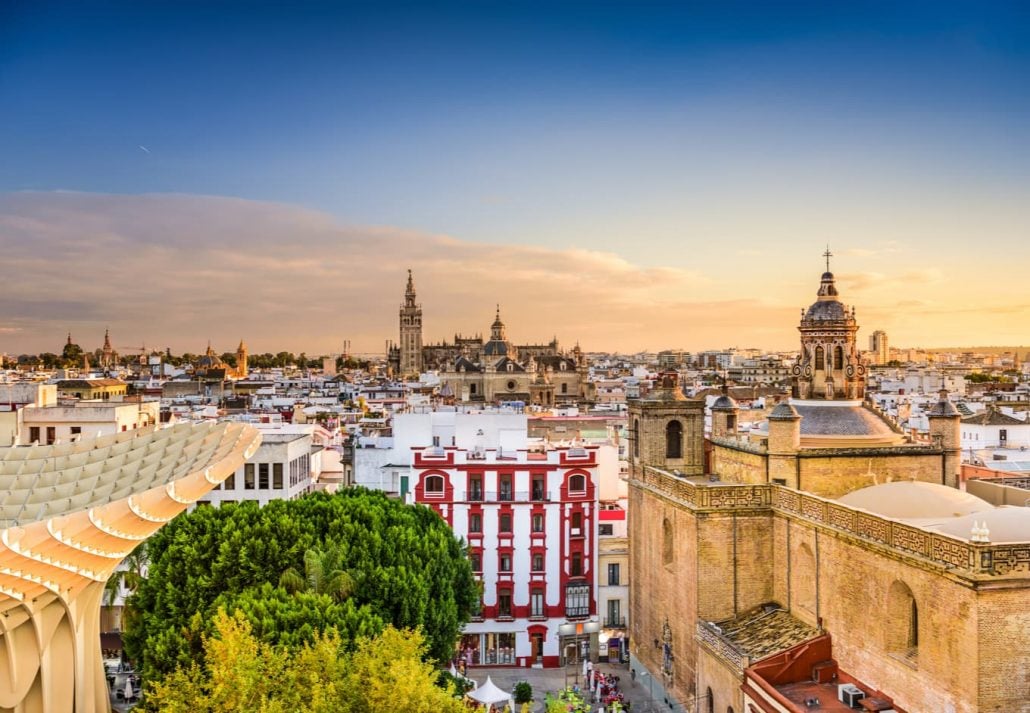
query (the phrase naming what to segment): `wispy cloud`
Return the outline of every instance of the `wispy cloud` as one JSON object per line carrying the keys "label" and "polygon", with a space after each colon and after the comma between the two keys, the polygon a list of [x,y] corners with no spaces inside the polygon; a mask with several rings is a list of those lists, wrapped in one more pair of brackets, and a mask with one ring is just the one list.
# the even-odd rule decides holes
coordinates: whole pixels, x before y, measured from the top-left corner
{"label": "wispy cloud", "polygon": [[425,310],[426,339],[434,340],[462,332],[486,331],[498,302],[513,338],[533,342],[557,334],[566,341],[605,346],[660,344],[660,334],[685,341],[701,321],[715,325],[720,314],[737,308],[708,302],[704,289],[713,282],[703,272],[662,266],[641,266],[610,252],[476,243],[445,236],[381,226],[343,226],[327,215],[293,206],[221,198],[177,195],[122,196],[68,193],[19,193],[0,196],[0,232],[11,249],[0,267],[0,277],[13,297],[0,302],[0,321],[19,331],[19,349],[57,348],[53,341],[69,330],[89,349],[107,324],[130,340],[196,351],[210,338],[227,348],[245,336],[255,349],[291,348],[331,352],[346,338],[368,350],[380,350],[385,339],[396,339],[397,308],[408,268],[412,268]]}
{"label": "wispy cloud", "polygon": [[[808,274],[788,257],[771,250],[760,260],[669,263],[641,251],[639,259],[590,249],[483,243],[396,227],[348,225],[326,214],[291,205],[192,195],[120,195],[24,192],[0,195],[0,239],[5,249],[0,271],[6,299],[0,301],[0,352],[58,350],[69,330],[85,349],[99,347],[107,325],[119,344],[141,343],[183,351],[201,351],[210,337],[216,349],[231,349],[242,336],[255,350],[338,351],[346,338],[360,351],[381,352],[385,341],[397,339],[397,312],[408,267],[414,270],[427,342],[453,338],[454,333],[486,332],[499,302],[511,338],[522,343],[558,339],[596,349],[763,347],[790,349],[796,346],[798,311],[815,299],[820,269]],[[959,282],[944,267],[894,259],[875,263],[875,270],[855,270],[858,258],[833,264],[844,302],[857,305],[863,329],[887,329],[898,344],[1018,341],[1030,312],[1028,294],[991,291],[992,284]],[[762,248],[740,248],[760,255]]]}

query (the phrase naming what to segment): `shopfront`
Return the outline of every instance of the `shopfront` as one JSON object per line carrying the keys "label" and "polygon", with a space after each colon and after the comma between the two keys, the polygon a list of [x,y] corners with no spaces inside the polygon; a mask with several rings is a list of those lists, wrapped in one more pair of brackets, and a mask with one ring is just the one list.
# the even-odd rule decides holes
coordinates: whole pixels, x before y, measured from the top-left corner
{"label": "shopfront", "polygon": [[459,654],[461,659],[469,666],[492,665],[515,665],[515,640],[516,634],[512,632],[468,634],[462,635]]}

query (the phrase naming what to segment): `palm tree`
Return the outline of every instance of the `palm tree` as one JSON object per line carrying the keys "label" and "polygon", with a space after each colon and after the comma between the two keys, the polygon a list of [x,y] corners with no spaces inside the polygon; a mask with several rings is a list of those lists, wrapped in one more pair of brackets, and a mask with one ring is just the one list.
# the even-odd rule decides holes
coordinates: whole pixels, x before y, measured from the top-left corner
{"label": "palm tree", "polygon": [[302,576],[292,567],[281,574],[280,585],[290,593],[304,591],[331,596],[340,602],[347,599],[355,589],[355,580],[341,565],[342,558],[338,546],[333,543],[327,543],[321,548],[308,549],[304,555],[304,576]]}
{"label": "palm tree", "polygon": [[[124,559],[122,565],[111,576],[105,584],[102,599],[103,604],[107,606],[113,606],[121,590],[126,589],[130,595],[135,591],[145,577],[148,563],[146,548],[146,543],[142,542]],[[122,629],[127,629],[130,621],[135,613],[131,603],[131,596],[127,596],[123,605],[122,616]]]}

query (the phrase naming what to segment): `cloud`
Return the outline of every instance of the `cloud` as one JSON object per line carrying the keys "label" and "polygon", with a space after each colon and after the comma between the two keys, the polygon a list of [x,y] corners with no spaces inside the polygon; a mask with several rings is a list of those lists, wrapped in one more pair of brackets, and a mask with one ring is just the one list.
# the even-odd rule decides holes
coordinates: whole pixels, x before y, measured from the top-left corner
{"label": "cloud", "polygon": [[[349,225],[327,214],[292,205],[218,197],[167,194],[139,196],[27,192],[0,194],[0,276],[6,295],[0,302],[0,353],[59,351],[69,330],[84,349],[98,348],[108,326],[117,346],[141,344],[178,351],[202,351],[210,339],[216,351],[230,351],[244,337],[253,351],[339,352],[345,339],[359,352],[381,353],[387,340],[396,341],[406,270],[412,268],[423,309],[425,341],[451,340],[455,333],[488,333],[498,302],[511,339],[519,343],[544,342],[556,335],[566,347],[578,341],[587,349],[700,349],[755,346],[786,350],[796,348],[799,309],[814,301],[819,276],[777,250],[768,252],[777,260],[732,260],[719,253],[706,264],[685,242],[681,251],[652,251],[644,239],[620,254],[577,247],[479,243],[450,236],[388,226]],[[1017,336],[1028,315],[1027,300],[951,279],[941,267],[891,260],[864,272],[835,264],[842,301],[857,305],[863,329],[888,329],[895,344],[1000,343]]]}
{"label": "cloud", "polygon": [[428,341],[450,338],[456,332],[487,332],[498,302],[512,339],[525,342],[548,340],[556,333],[564,343],[601,347],[666,346],[706,337],[697,327],[735,321],[736,303],[713,303],[705,289],[713,282],[700,271],[663,266],[641,266],[615,254],[587,249],[487,244],[384,226],[347,226],[324,214],[295,206],[213,197],[181,195],[131,196],[31,192],[0,195],[0,234],[6,247],[0,273],[10,298],[0,302],[0,321],[19,341],[5,340],[0,350],[55,350],[69,330],[85,349],[98,346],[108,325],[119,344],[145,343],[178,351],[204,349],[209,338],[218,350],[231,350],[242,336],[257,351],[288,349],[316,353],[338,351],[346,338],[363,351],[381,352],[386,339],[397,340],[397,317],[408,268],[413,268]]}

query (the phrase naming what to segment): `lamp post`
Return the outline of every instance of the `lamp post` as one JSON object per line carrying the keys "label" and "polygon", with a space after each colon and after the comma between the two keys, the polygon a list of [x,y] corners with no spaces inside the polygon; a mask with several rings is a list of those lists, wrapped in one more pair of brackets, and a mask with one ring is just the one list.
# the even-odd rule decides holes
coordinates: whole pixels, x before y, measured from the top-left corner
{"label": "lamp post", "polygon": [[641,674],[642,677],[647,677],[648,683],[648,694],[649,698],[648,705],[648,713],[651,713],[654,709],[654,703],[652,687],[653,676],[647,671],[643,671]]}

